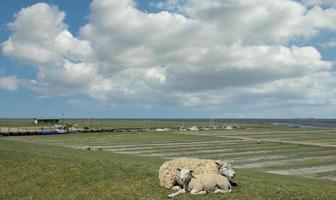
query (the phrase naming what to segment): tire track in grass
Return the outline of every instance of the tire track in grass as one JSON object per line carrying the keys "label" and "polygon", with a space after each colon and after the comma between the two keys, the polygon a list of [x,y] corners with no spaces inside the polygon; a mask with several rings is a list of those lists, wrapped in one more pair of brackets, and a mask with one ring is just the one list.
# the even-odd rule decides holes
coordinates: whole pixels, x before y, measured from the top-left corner
{"label": "tire track in grass", "polygon": [[336,135],[324,135],[318,134],[320,135],[306,135],[302,137],[296,138],[293,139],[301,139],[306,141],[310,140],[315,141],[336,141]]}
{"label": "tire track in grass", "polygon": [[317,137],[322,137],[324,136],[323,133],[327,133],[331,131],[329,130],[325,130],[327,131],[300,131],[302,132],[293,131],[287,132],[289,131],[283,132],[275,131],[269,132],[265,132],[261,134],[259,133],[256,134],[252,133],[248,134],[239,132],[233,132],[230,134],[229,134],[222,132],[217,132],[216,135],[219,136],[223,136],[223,134],[227,135],[228,136],[249,136],[247,137],[262,139],[261,137],[268,137],[274,139],[280,137],[292,138],[295,137],[303,137],[308,136],[308,137],[312,136]]}
{"label": "tire track in grass", "polygon": [[[209,153],[205,152],[192,152],[194,153],[193,156],[198,156],[198,157],[214,159],[215,158],[219,159],[224,157],[227,158],[234,158],[247,156],[251,157],[251,155],[254,156],[259,156],[259,154],[264,155],[276,154],[282,154],[283,152],[294,151],[296,152],[301,151],[307,151],[302,149],[296,146],[293,146],[285,150],[282,147],[265,149],[266,148],[254,149],[255,150],[249,149],[242,149],[238,151],[236,150],[226,151],[228,152],[222,153],[225,151],[217,152],[213,152]],[[182,153],[178,154],[181,155],[181,154]]]}
{"label": "tire track in grass", "polygon": [[[276,150],[260,153],[255,152],[254,154],[243,155],[235,156],[230,155],[226,154],[212,154],[204,155],[201,157],[212,159],[220,159],[224,157],[226,159],[243,159],[247,158],[247,159],[259,157],[274,156],[285,156],[290,157],[288,156],[293,156],[301,154],[302,155],[306,154],[307,150],[308,149],[296,148],[292,148],[294,149],[286,150]],[[316,149],[313,152],[318,153],[324,153],[325,151],[326,150]],[[312,153],[312,151],[311,149],[310,153]]]}
{"label": "tire track in grass", "polygon": [[332,165],[319,166],[313,167],[306,167],[293,169],[289,169],[277,170],[266,171],[266,172],[275,174],[290,175],[302,175],[307,174],[305,175],[311,174],[334,171],[336,168],[336,164],[332,164]]}
{"label": "tire track in grass", "polygon": [[[186,154],[154,154],[156,155],[150,155],[153,156],[162,157],[166,159],[174,159],[180,157],[184,157]],[[256,153],[265,153],[270,152],[272,151],[268,151],[262,150],[264,151],[248,152],[237,152],[227,153],[224,155],[250,155]],[[199,155],[201,154],[194,154],[193,157],[204,158],[206,157]],[[188,155],[189,155],[191,154],[187,154]]]}
{"label": "tire track in grass", "polygon": [[229,139],[239,139],[249,141],[259,141],[264,142],[279,143],[294,144],[308,146],[325,147],[329,147],[336,148],[336,145],[328,144],[311,143],[307,142],[291,141],[285,140],[267,139],[257,139],[248,137],[240,136],[220,136]]}
{"label": "tire track in grass", "polygon": [[274,145],[261,146],[255,145],[254,145],[246,147],[242,146],[238,146],[232,147],[228,146],[209,148],[210,147],[197,148],[193,148],[185,149],[184,146],[175,146],[175,148],[169,150],[165,149],[154,149],[146,150],[128,151],[126,148],[126,151],[122,151],[119,149],[112,149],[114,150],[109,149],[109,151],[113,151],[126,153],[131,154],[133,153],[138,155],[139,154],[156,154],[173,153],[177,155],[180,154],[206,154],[210,153],[213,154],[225,152],[243,152],[248,151],[269,150],[273,150],[286,148],[288,149],[293,148],[297,148],[297,146],[291,145],[279,145],[275,147]]}
{"label": "tire track in grass", "polygon": [[303,176],[320,178],[319,174],[323,173],[325,177],[326,176],[334,175],[335,174],[331,174],[335,171],[336,162],[335,157],[332,158],[324,160],[319,160],[315,159],[310,161],[303,161],[282,166],[276,166],[266,167],[262,169],[263,171],[275,173],[279,174],[292,175],[298,175]]}
{"label": "tire track in grass", "polygon": [[314,178],[325,179],[329,180],[334,181],[336,182],[336,176],[325,176],[319,177],[313,176]]}
{"label": "tire track in grass", "polygon": [[177,145],[200,145],[217,144],[233,144],[241,142],[238,140],[222,140],[218,141],[218,140],[216,141],[206,141],[188,142],[183,142],[165,143],[156,143],[150,144],[146,143],[140,144],[127,144],[117,145],[113,146],[116,148],[120,148],[137,147],[147,147],[145,146],[160,147],[169,146],[173,147]]}
{"label": "tire track in grass", "polygon": [[229,161],[233,163],[235,167],[236,164],[253,163],[266,161],[271,160],[279,159],[283,159],[287,158],[287,156],[279,155],[273,155],[269,156],[264,156],[252,158],[240,158],[230,159]]}
{"label": "tire track in grass", "polygon": [[[144,156],[157,157],[176,156],[180,156],[195,155],[213,153],[219,153],[228,152],[230,153],[234,151],[233,150],[229,148],[225,149],[206,149],[197,151],[193,150],[189,151],[186,151],[182,149],[175,151],[172,152],[168,151],[149,150],[147,151],[122,151],[107,149],[107,151],[109,151],[126,154],[131,154]],[[242,153],[247,152],[245,149],[244,151],[236,152],[233,153]],[[249,153],[253,153],[250,151],[248,151]]]}
{"label": "tire track in grass", "polygon": [[297,158],[293,158],[278,160],[268,161],[251,163],[245,164],[235,165],[236,168],[260,168],[269,166],[280,165],[284,165],[297,162],[311,160],[319,160],[321,161],[326,160],[331,158],[335,158],[335,156],[326,156],[322,157],[313,157]]}
{"label": "tire track in grass", "polygon": [[283,160],[292,159],[303,159],[307,158],[314,159],[318,159],[322,157],[325,157],[336,158],[335,155],[336,151],[330,151],[326,153],[323,151],[322,153],[320,149],[319,151],[311,152],[307,153],[305,152],[293,155],[286,155],[273,156],[276,158],[272,158],[272,156],[261,157],[255,161],[254,159],[240,159],[234,163],[239,164],[252,164],[258,162],[263,162],[272,161],[276,160],[278,162],[282,162]]}
{"label": "tire track in grass", "polygon": [[175,140],[178,142],[173,141],[169,140],[171,141],[157,143],[157,141],[154,142],[156,143],[146,143],[130,144],[131,143],[130,141],[126,142],[123,145],[121,142],[117,142],[113,141],[113,142],[108,141],[100,142],[68,142],[64,143],[55,142],[48,140],[44,141],[35,141],[38,143],[46,143],[65,146],[63,145],[71,145],[78,146],[82,145],[83,146],[95,146],[93,145],[102,146],[114,146],[117,148],[123,147],[150,146],[163,146],[167,145],[167,146],[176,144],[187,145],[196,144],[194,145],[213,143],[236,143],[240,141],[241,140],[223,140],[217,141],[219,140],[211,141],[202,141],[196,140],[198,141],[192,140],[186,140],[181,142],[181,140]]}
{"label": "tire track in grass", "polygon": [[[300,141],[300,144],[299,142],[295,142],[296,144],[305,145],[315,146],[328,147],[336,147],[336,145],[334,145],[331,141],[333,140],[321,140],[315,139],[317,140],[311,139],[307,140],[298,138],[292,138],[294,139],[288,138],[279,138],[278,140],[283,142],[284,143],[293,143],[289,140]],[[263,141],[268,141],[273,140],[270,138],[264,138]]]}
{"label": "tire track in grass", "polygon": [[[197,151],[192,150],[188,151],[186,151],[182,149],[176,149],[176,150],[172,152],[166,151],[148,151],[128,152],[120,152],[123,153],[130,154],[134,154],[144,156],[165,157],[176,157],[191,156],[189,155],[194,156],[211,155],[223,154],[223,152],[226,152],[225,155],[234,155],[247,154],[251,154],[263,152],[270,152],[279,150],[282,151],[283,146],[278,146],[275,150],[275,147],[271,146],[268,148],[261,148],[257,146],[252,148],[246,149],[239,147],[236,149],[229,148],[223,149],[224,148],[211,150],[205,149],[204,149]],[[299,147],[293,146],[288,149],[293,148],[297,148]]]}
{"label": "tire track in grass", "polygon": [[[161,152],[177,152],[196,151],[212,150],[221,149],[232,149],[230,150],[237,149],[243,149],[265,148],[274,147],[274,145],[266,144],[262,145],[258,145],[254,143],[246,143],[244,144],[234,144],[230,145],[224,144],[218,145],[220,144],[214,145],[204,145],[200,146],[200,145],[195,146],[195,145],[190,146],[184,145],[178,145],[167,147],[161,148],[163,147],[155,147],[151,148],[152,151]],[[136,152],[141,151],[144,153],[147,153],[147,150],[140,147],[135,148],[137,149],[122,148],[122,149],[112,147],[114,148],[107,148],[110,150],[125,151],[129,152],[136,151]]]}
{"label": "tire track in grass", "polygon": [[336,169],[332,170],[334,171],[322,172],[313,174],[309,174],[305,175],[307,176],[319,179],[326,179],[334,181],[336,181]]}

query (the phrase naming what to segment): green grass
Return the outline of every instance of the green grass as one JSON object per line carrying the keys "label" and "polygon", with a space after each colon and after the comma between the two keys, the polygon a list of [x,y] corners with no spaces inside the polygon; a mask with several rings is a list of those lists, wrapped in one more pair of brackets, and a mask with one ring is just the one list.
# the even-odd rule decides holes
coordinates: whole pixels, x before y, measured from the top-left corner
{"label": "green grass", "polygon": [[35,126],[35,124],[33,122],[33,118],[31,119],[0,119],[0,127],[16,127],[31,126]]}
{"label": "green grass", "polygon": [[[154,153],[170,154],[191,153],[185,156],[218,159],[240,160],[236,163],[256,163],[250,158],[255,158],[273,161],[277,160],[280,164],[276,163],[251,169],[237,169],[238,176],[235,180],[239,185],[232,194],[218,195],[210,194],[203,197],[192,197],[188,194],[182,195],[177,199],[304,199],[335,199],[336,193],[336,182],[326,180],[317,180],[296,176],[284,176],[264,173],[263,171],[281,169],[291,169],[330,165],[336,164],[335,148],[326,148],[314,146],[268,142],[263,142],[259,144],[255,141],[240,141],[229,136],[236,136],[263,139],[280,139],[285,138],[289,141],[315,141],[324,140],[330,144],[336,141],[335,129],[298,129],[285,127],[255,126],[250,129],[215,131],[204,132],[196,134],[170,132],[128,133],[96,133],[44,136],[12,137],[0,138],[0,178],[0,199],[161,199],[172,192],[158,186],[158,170],[163,160],[159,157],[140,157],[128,155],[115,154],[109,151],[120,151],[131,154],[139,152],[144,156]],[[72,147],[78,145],[82,147],[106,145],[103,151],[90,151],[70,149],[56,146],[65,146]],[[112,123],[122,126],[138,127],[143,122],[117,121]],[[204,147],[196,144],[192,146],[181,144],[159,146],[155,144],[163,144],[197,142],[218,142],[222,143],[203,143]],[[311,174],[312,177],[335,177],[335,171]],[[293,158],[312,158],[305,160],[294,160],[281,163],[280,161]],[[157,125],[163,123],[175,123],[164,121],[147,122]],[[112,121],[103,121],[103,125],[109,125]],[[324,160],[317,159],[324,156],[332,156]],[[127,149],[127,145],[137,149]],[[283,156],[278,159],[271,156]]]}
{"label": "green grass", "polygon": [[[164,199],[171,191],[164,189],[158,185],[158,170],[163,160],[156,158],[149,158],[117,154],[103,151],[85,151],[47,145],[0,139],[0,199],[106,199]],[[181,195],[177,199],[334,199],[336,195],[336,186],[335,182],[324,180],[316,180],[299,177],[275,175],[249,170],[236,170],[238,175],[234,181],[239,185],[234,188],[232,193],[221,195],[209,194],[205,196],[192,196],[188,194]],[[83,134],[70,137],[88,137]]]}
{"label": "green grass", "polygon": [[[123,152],[129,154],[136,154],[146,156],[153,154],[152,156],[171,157],[182,156],[206,158],[215,159],[227,159],[232,160],[241,159],[260,158],[270,156],[283,156],[286,158],[294,158],[298,159],[308,157],[318,157],[330,155],[335,155],[336,148],[326,148],[320,147],[281,143],[275,143],[265,142],[258,144],[254,141],[248,141],[232,140],[227,138],[219,137],[219,134],[208,134],[204,136],[203,133],[198,135],[185,134],[169,132],[161,133],[150,132],[148,133],[100,133],[64,135],[44,136],[18,137],[9,137],[8,139],[27,141],[57,145],[63,145],[71,147],[78,145],[84,146],[107,146],[103,148],[107,151]],[[263,167],[257,167],[264,171],[270,168],[286,168],[309,167],[313,161],[317,165],[321,165],[329,163],[336,163],[336,157],[326,160],[319,160],[295,161],[278,165]],[[163,144],[180,143],[182,142],[217,142],[215,143],[209,143],[202,146],[195,144],[192,146],[181,144],[177,144],[173,146],[158,146],[154,144]],[[216,143],[221,141],[226,142],[234,142],[233,144],[223,143]],[[225,132],[221,134],[227,134]]]}

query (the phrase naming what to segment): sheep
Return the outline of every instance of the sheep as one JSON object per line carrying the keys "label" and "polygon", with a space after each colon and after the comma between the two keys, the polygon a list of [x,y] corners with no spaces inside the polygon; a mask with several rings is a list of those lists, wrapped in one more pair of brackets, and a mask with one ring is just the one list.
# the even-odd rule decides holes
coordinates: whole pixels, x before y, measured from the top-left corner
{"label": "sheep", "polygon": [[212,160],[193,158],[178,158],[173,160],[167,161],[160,166],[159,173],[160,185],[168,189],[180,190],[183,184],[179,177],[179,172],[175,169],[180,168],[187,168],[193,170],[194,174],[198,174],[211,173],[220,174],[230,178],[232,178],[236,175],[234,171],[229,163],[221,160],[216,161]]}
{"label": "sheep", "polygon": [[231,185],[228,179],[225,177],[221,175],[217,174],[209,173],[197,175],[193,175],[193,170],[185,169],[179,169],[179,168],[176,170],[180,172],[180,178],[184,185],[184,188],[172,194],[169,194],[168,197],[171,198],[183,193],[190,191],[191,194],[205,194],[210,191],[214,191],[214,193],[224,193],[231,192]]}

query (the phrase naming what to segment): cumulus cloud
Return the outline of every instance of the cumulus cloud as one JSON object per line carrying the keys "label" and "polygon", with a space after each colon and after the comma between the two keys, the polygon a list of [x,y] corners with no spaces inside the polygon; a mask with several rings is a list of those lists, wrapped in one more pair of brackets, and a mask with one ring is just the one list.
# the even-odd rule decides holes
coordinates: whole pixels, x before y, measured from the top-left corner
{"label": "cumulus cloud", "polygon": [[[180,105],[189,107],[200,106],[243,103],[246,98],[254,102],[272,101],[274,105],[282,101],[304,103],[308,101],[315,102],[334,103],[335,90],[331,89],[335,75],[332,71],[332,62],[323,60],[317,49],[312,46],[292,45],[298,39],[310,40],[324,30],[336,31],[336,9],[332,7],[323,8],[318,2],[309,7],[305,3],[289,0],[254,0],[250,1],[236,0],[187,1],[175,0],[162,1],[154,5],[163,11],[155,13],[146,13],[136,8],[136,2],[132,0],[94,0],[91,4],[91,11],[88,23],[81,27],[79,37],[72,35],[64,21],[65,13],[54,6],[42,2],[23,9],[15,15],[15,20],[9,24],[12,33],[8,40],[2,43],[2,50],[5,55],[33,65],[39,70],[35,80],[25,80],[25,85],[46,95],[61,95],[84,94],[98,100],[114,103],[131,103],[135,102],[146,105]],[[326,92],[317,93],[318,90],[329,91],[329,96]]]}
{"label": "cumulus cloud", "polygon": [[234,41],[239,40],[247,44],[283,44],[294,38],[301,37],[309,38],[314,36],[319,33],[319,28],[328,28],[334,30],[336,29],[336,23],[334,19],[335,15],[335,9],[322,9],[318,6],[308,9],[303,5],[298,2],[289,0],[273,0],[275,1],[262,0],[242,1],[244,0],[212,1],[204,1],[200,2],[196,0],[191,0],[191,3],[185,5],[185,12],[192,17],[212,24],[217,27],[222,28],[220,35],[225,37]]}
{"label": "cumulus cloud", "polygon": [[331,6],[335,6],[336,4],[336,0],[302,0],[302,1],[304,4],[309,6],[314,5],[320,5]]}
{"label": "cumulus cloud", "polygon": [[320,43],[320,47],[321,46],[325,48],[335,48],[336,46],[336,39],[331,39],[331,40],[323,42],[324,43]]}
{"label": "cumulus cloud", "polygon": [[52,7],[44,3],[39,3],[27,8],[23,8],[20,12],[15,15],[16,20],[8,25],[13,33],[7,41],[3,43],[3,52],[5,55],[12,56],[30,63],[47,65],[52,62],[57,62],[66,56],[75,60],[80,59],[85,59],[90,53],[90,47],[87,41],[81,41],[73,37],[71,33],[67,30],[67,26],[63,21],[65,16],[64,12],[59,11],[57,7]]}
{"label": "cumulus cloud", "polygon": [[0,90],[3,90],[14,91],[18,89],[18,81],[15,76],[9,76],[5,77],[0,77]]}
{"label": "cumulus cloud", "polygon": [[183,9],[184,4],[187,3],[187,0],[167,0],[165,1],[153,2],[149,4],[153,7],[155,7],[162,10],[167,10],[177,12],[182,11]]}
{"label": "cumulus cloud", "polygon": [[8,40],[3,43],[2,48],[4,55],[15,58],[22,61],[33,65],[38,68],[37,80],[29,81],[31,85],[46,86],[38,88],[43,92],[53,93],[53,87],[59,94],[68,93],[72,94],[69,87],[76,88],[82,88],[82,85],[89,84],[92,76],[95,76],[95,70],[88,61],[91,59],[91,49],[89,41],[81,40],[75,37],[67,30],[67,26],[63,21],[65,17],[65,13],[57,9],[59,8],[43,3],[39,3],[23,9],[15,15],[15,21],[9,24],[9,26],[13,33]]}

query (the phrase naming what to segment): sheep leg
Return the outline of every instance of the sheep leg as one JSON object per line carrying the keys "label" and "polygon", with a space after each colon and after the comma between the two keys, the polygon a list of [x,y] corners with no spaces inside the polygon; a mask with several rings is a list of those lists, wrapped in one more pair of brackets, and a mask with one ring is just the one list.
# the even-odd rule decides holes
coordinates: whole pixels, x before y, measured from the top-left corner
{"label": "sheep leg", "polygon": [[217,189],[214,191],[215,194],[220,193],[225,193],[233,191],[230,189],[222,190],[224,189]]}
{"label": "sheep leg", "polygon": [[168,195],[168,198],[171,198],[183,193],[186,193],[186,190],[184,189],[182,189],[174,193]]}
{"label": "sheep leg", "polygon": [[182,189],[180,186],[174,186],[170,189],[178,191]]}
{"label": "sheep leg", "polygon": [[206,191],[204,190],[199,191],[194,189],[193,190],[192,189],[190,193],[195,195],[198,194],[206,194]]}

